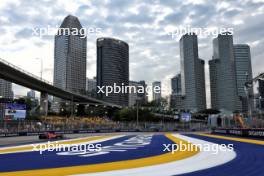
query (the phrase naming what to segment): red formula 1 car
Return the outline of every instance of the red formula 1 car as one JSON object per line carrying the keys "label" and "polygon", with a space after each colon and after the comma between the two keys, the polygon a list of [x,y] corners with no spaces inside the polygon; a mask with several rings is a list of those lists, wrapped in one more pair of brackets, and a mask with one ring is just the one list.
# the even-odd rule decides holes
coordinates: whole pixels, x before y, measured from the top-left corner
{"label": "red formula 1 car", "polygon": [[44,133],[39,135],[39,139],[63,139],[63,135],[61,134],[56,134],[53,132],[46,132]]}

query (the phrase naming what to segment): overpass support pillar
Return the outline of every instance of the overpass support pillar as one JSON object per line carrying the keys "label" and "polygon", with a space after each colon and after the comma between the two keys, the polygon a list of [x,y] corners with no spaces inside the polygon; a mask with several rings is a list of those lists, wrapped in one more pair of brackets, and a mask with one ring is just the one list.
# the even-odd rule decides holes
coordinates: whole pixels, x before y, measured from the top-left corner
{"label": "overpass support pillar", "polygon": [[70,104],[71,108],[70,106],[71,113],[71,117],[75,116],[74,115],[74,107],[73,96],[71,96],[71,100]]}
{"label": "overpass support pillar", "polygon": [[40,97],[40,111],[41,115],[47,116],[48,114],[48,94],[45,92],[41,92]]}

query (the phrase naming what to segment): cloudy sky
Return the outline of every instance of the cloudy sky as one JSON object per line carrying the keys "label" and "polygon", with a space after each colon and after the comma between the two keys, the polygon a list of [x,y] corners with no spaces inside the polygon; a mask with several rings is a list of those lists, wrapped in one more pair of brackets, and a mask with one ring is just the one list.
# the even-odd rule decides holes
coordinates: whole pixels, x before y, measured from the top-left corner
{"label": "cloudy sky", "polygon": [[[264,0],[230,0],[226,1],[198,0],[112,0],[44,0],[40,1],[32,0],[1,0],[0,7],[0,58],[12,63],[36,75],[40,76],[40,59],[35,58],[42,58],[43,62],[43,78],[50,81],[53,81],[54,40],[54,36],[50,35],[39,37],[32,34],[33,28],[58,27],[66,16],[70,14],[77,16],[84,28],[101,28],[102,33],[88,35],[87,54],[87,76],[92,77],[96,75],[96,46],[95,42],[97,37],[115,37],[125,41],[129,44],[130,50],[130,80],[146,80],[148,84],[154,81],[158,80],[162,81],[162,87],[166,89],[164,96],[168,94],[170,89],[170,78],[180,71],[179,46],[178,38],[172,38],[168,33],[173,31],[178,28],[187,26],[205,28],[234,28],[234,43],[245,43],[251,45],[252,64],[254,75],[264,71],[264,25]],[[198,36],[199,50],[199,57],[206,61],[206,74],[207,98],[209,101],[208,62],[212,57],[212,42],[213,36],[204,37]],[[16,95],[24,95],[28,89],[23,88],[15,85],[14,90]]]}

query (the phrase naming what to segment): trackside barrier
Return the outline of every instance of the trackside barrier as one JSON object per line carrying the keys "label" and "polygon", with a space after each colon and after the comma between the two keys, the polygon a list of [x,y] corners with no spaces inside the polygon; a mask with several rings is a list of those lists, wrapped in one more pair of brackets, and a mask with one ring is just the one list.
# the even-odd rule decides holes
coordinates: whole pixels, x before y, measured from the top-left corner
{"label": "trackside barrier", "polygon": [[222,134],[238,136],[247,137],[251,137],[264,138],[264,129],[233,129],[229,128],[231,129],[219,128],[214,128],[216,129],[212,129],[212,133],[217,134]]}
{"label": "trackside barrier", "polygon": [[87,124],[81,123],[70,123],[66,121],[65,123],[53,123],[43,122],[41,123],[37,121],[29,121],[23,120],[25,121],[0,121],[0,137],[23,136],[27,136],[38,135],[42,133],[52,131],[50,132],[55,132],[61,134],[87,133],[101,133],[124,132],[157,132],[180,131],[208,131],[208,126],[203,122],[178,123],[172,122],[139,122],[138,124],[135,122],[115,122],[107,123],[109,122],[99,123],[91,123]]}
{"label": "trackside barrier", "polygon": [[0,133],[0,137],[7,137],[24,136],[34,136],[42,134],[48,132],[52,132],[56,134],[74,134],[91,133],[105,133],[122,132],[136,132],[139,130],[126,130],[128,129],[122,130],[123,129],[119,130],[120,129],[114,130],[110,130],[103,129],[99,130],[77,130],[61,131],[50,131],[34,132],[26,132],[10,133]]}

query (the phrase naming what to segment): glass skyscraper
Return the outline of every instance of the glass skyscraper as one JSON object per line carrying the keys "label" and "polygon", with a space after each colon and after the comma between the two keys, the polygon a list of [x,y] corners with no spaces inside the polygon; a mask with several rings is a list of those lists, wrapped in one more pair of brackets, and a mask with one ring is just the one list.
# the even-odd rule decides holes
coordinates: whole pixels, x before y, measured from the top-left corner
{"label": "glass skyscraper", "polygon": [[209,61],[210,80],[211,92],[211,104],[213,109],[223,110],[225,111],[232,112],[240,109],[238,96],[237,93],[236,77],[235,66],[235,62],[233,44],[233,35],[227,34],[219,34],[218,37],[213,40],[213,59]]}
{"label": "glass skyscraper", "polygon": [[[86,37],[80,34],[76,35],[69,33],[59,34],[55,35],[54,66],[54,85],[58,87],[72,92],[79,93],[84,93],[86,88]],[[77,17],[70,15],[64,19],[60,29],[71,29],[76,28],[80,30],[82,27]]]}
{"label": "glass skyscraper", "polygon": [[[153,95],[153,100],[158,103],[161,101],[161,82],[160,81],[156,81],[152,83],[152,89],[153,93],[152,91]],[[154,91],[155,88],[156,91]]]}
{"label": "glass skyscraper", "polygon": [[[113,86],[115,82],[116,86],[129,86],[129,47],[127,43],[123,41],[117,39],[111,38],[98,38],[97,41],[97,86]],[[123,106],[128,106],[129,100],[129,93],[111,93],[107,96],[103,93],[99,93],[97,97],[108,102]]]}
{"label": "glass skyscraper", "polygon": [[[87,41],[86,37],[79,33],[76,33],[76,31],[79,31],[82,27],[77,17],[70,15],[68,15],[63,21],[55,37],[54,61],[54,85],[62,89],[72,92],[77,93],[84,94],[86,89],[86,50]],[[58,103],[60,100],[58,97],[53,100]],[[57,112],[59,107],[54,108]],[[75,31],[75,33],[72,32]]]}
{"label": "glass skyscraper", "polygon": [[183,99],[184,106],[183,106],[185,110],[198,111],[206,109],[206,102],[205,81],[204,64],[204,60],[200,59],[198,55],[198,46],[197,35],[193,33],[189,34],[186,34],[181,37],[180,42],[180,50],[181,72],[181,92]]}
{"label": "glass skyscraper", "polygon": [[181,74],[178,74],[171,79],[171,84],[172,94],[181,94]]}
{"label": "glass skyscraper", "polygon": [[[237,92],[239,97],[240,103],[240,107],[241,108],[237,109],[243,112],[247,112],[248,108],[248,99],[246,93],[244,89],[245,85],[246,82],[252,80],[253,78],[252,73],[251,58],[250,49],[249,45],[245,44],[238,44],[234,45],[234,50],[235,64],[236,74]],[[251,88],[248,93],[249,93],[249,97],[251,98],[250,104],[252,108],[253,105],[253,98],[252,100],[253,94],[253,88]]]}

